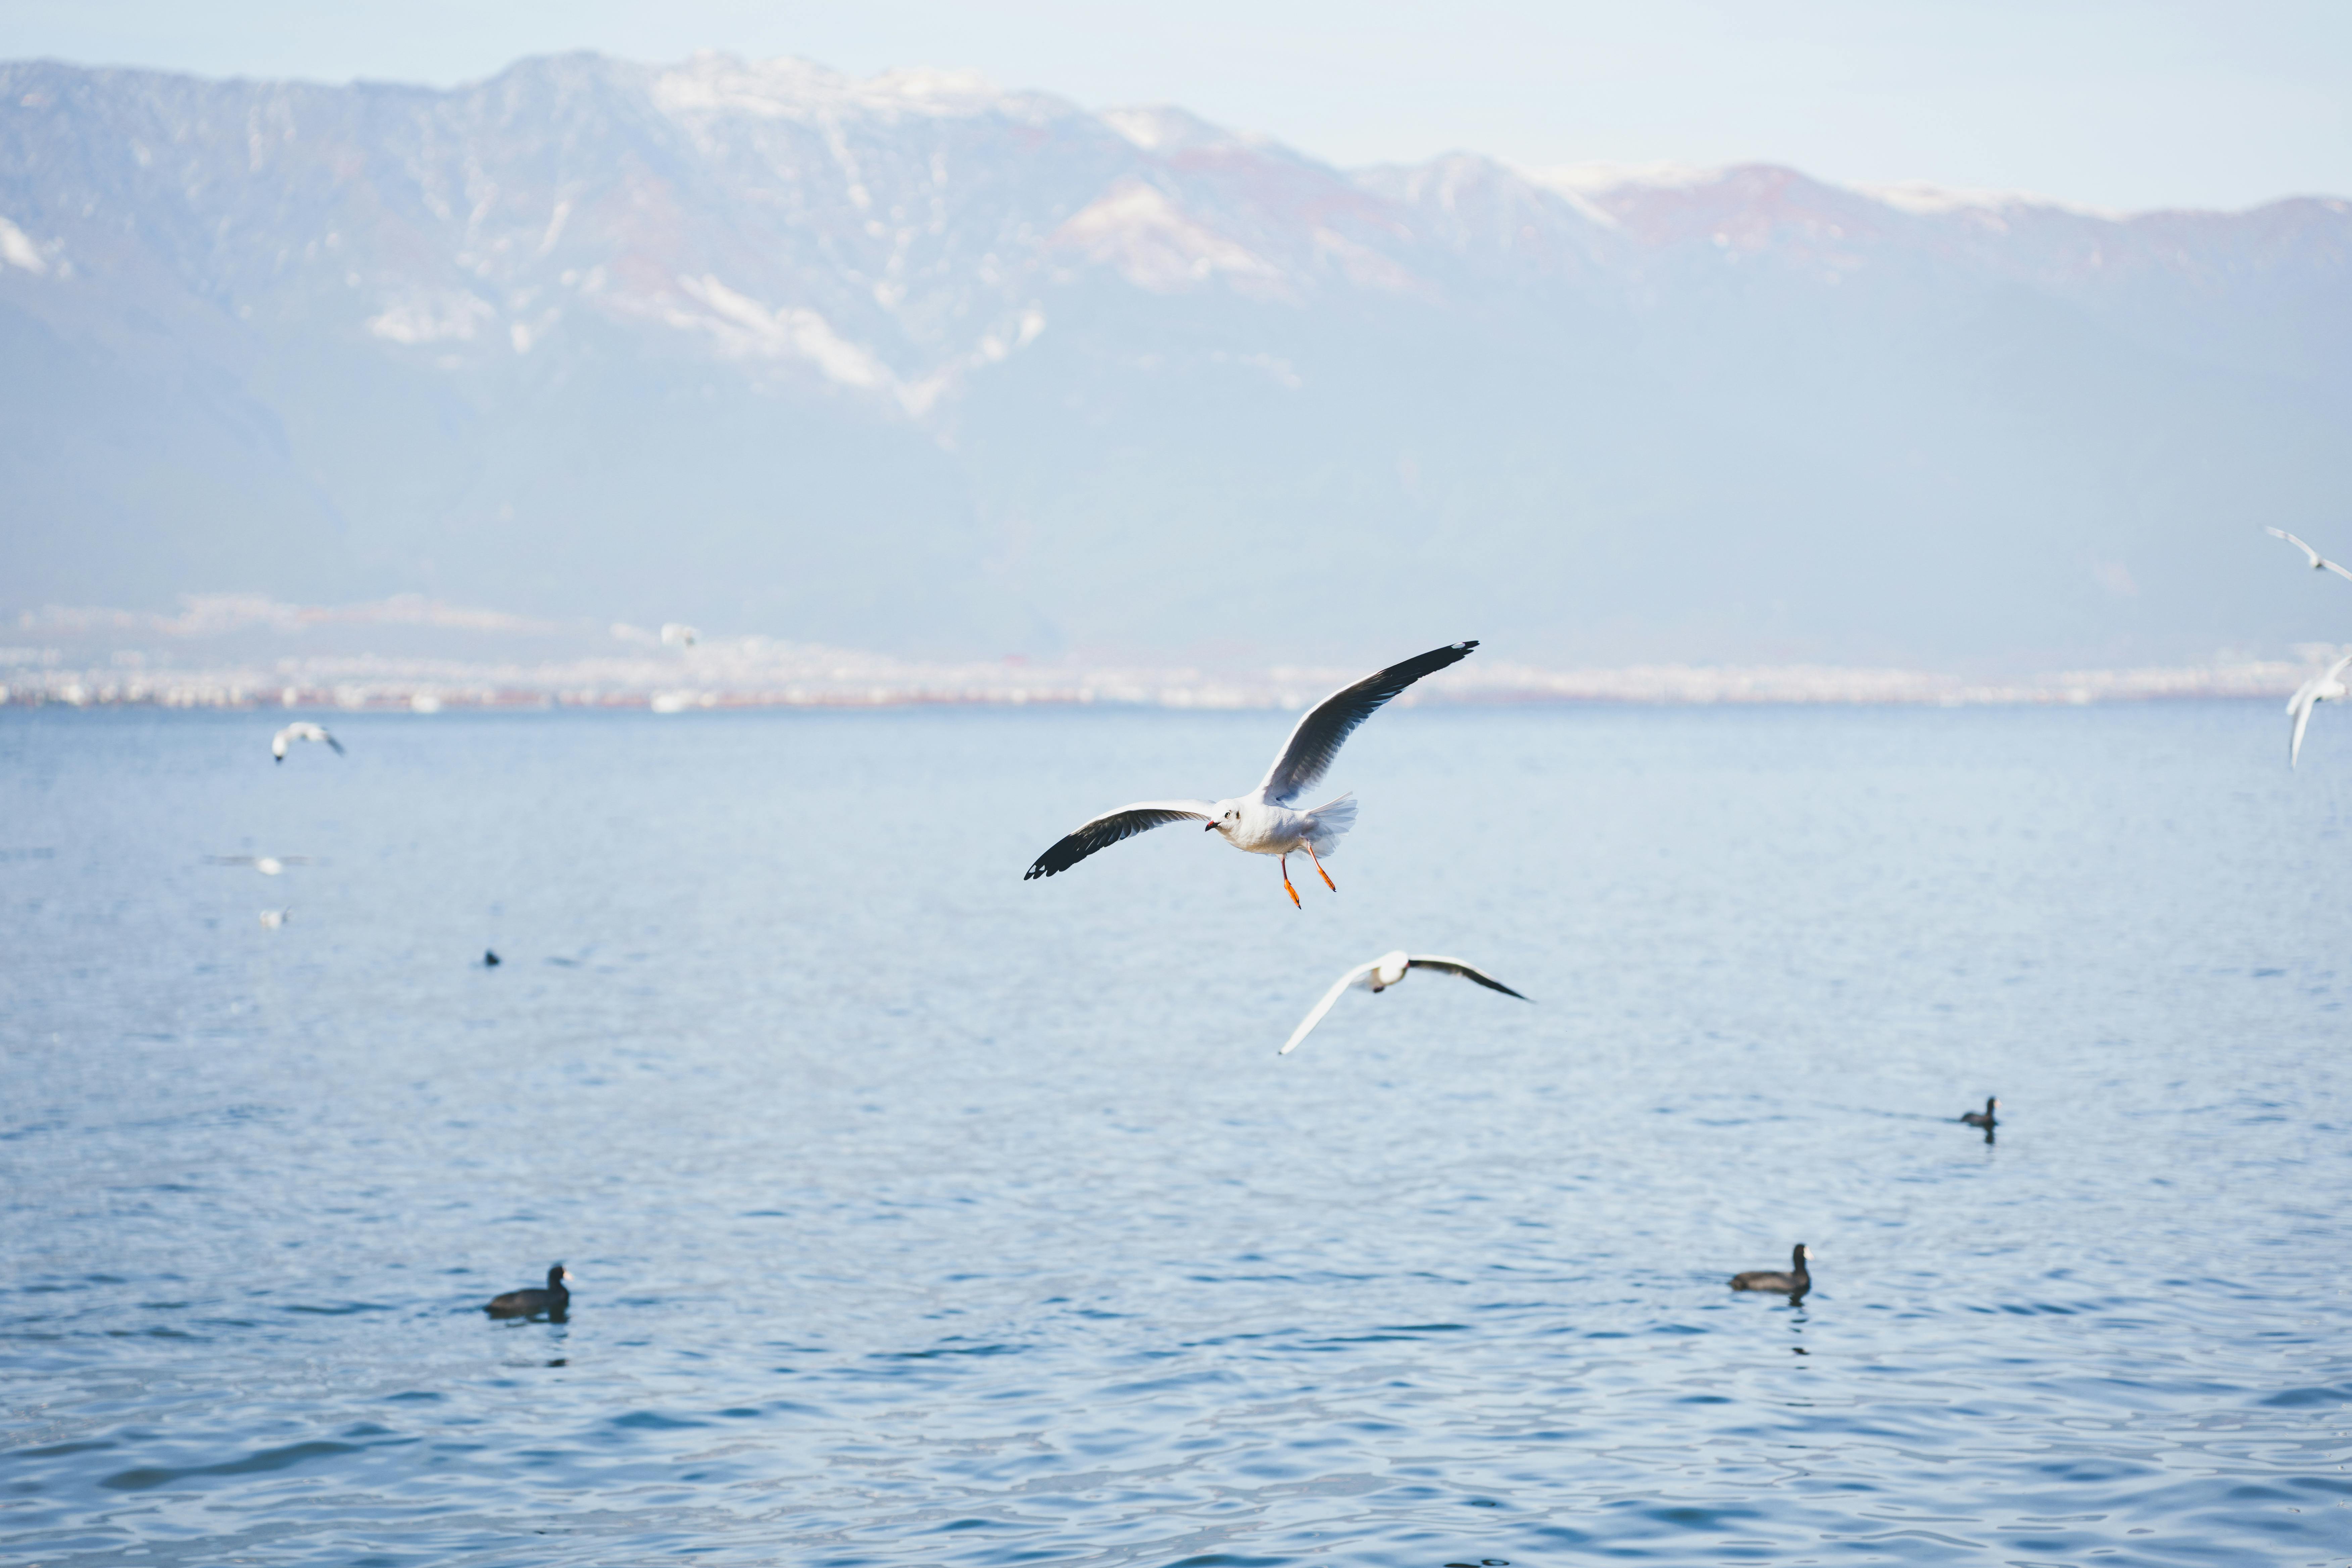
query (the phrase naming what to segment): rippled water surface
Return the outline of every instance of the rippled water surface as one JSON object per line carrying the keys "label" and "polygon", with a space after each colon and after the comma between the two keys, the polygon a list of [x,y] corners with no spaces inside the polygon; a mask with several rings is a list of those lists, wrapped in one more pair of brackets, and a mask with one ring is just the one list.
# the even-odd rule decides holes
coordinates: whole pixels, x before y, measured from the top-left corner
{"label": "rippled water surface", "polygon": [[[1359,828],[1295,912],[1270,862],[1171,827],[1028,885],[1026,861],[1085,815],[1130,798],[1245,788],[1287,724],[1280,715],[1070,711],[343,717],[350,754],[267,758],[275,715],[6,712],[0,740],[0,1555],[39,1563],[2327,1563],[2352,1561],[2347,959],[2352,733],[2321,734],[2290,776],[2273,704],[2031,710],[1396,710],[1362,731],[1333,776],[1363,798]],[[1342,1004],[1296,1055],[1275,1047],[1339,970],[1397,944],[1483,962],[1534,1006],[1435,975]],[[492,1322],[478,1306],[563,1259],[581,1279],[568,1322]],[[1820,1255],[1801,1305],[1730,1293],[1733,1269],[1781,1266],[1798,1240]],[[2004,1101],[1996,1145],[1949,1120],[1990,1092]],[[312,856],[273,879],[206,855]]]}

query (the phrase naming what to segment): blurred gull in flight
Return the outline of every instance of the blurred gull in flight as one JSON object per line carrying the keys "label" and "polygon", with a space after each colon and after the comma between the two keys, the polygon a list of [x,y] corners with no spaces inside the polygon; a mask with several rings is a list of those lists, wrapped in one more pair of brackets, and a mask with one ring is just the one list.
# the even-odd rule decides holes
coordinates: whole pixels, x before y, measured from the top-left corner
{"label": "blurred gull in flight", "polygon": [[298,741],[325,743],[340,755],[345,750],[326,729],[315,723],[299,721],[283,728],[272,738],[271,750],[274,759],[280,763],[286,759],[290,742]]}
{"label": "blurred gull in flight", "polygon": [[678,623],[667,623],[660,628],[659,640],[665,646],[673,646],[682,647],[691,647],[697,645],[699,634],[696,627]]}
{"label": "blurred gull in flight", "polygon": [[1344,742],[1368,717],[1419,679],[1458,662],[1479,645],[1474,640],[1440,647],[1377,672],[1330,695],[1301,719],[1265,779],[1248,795],[1218,801],[1168,800],[1136,803],[1092,818],[1042,854],[1025,872],[1024,880],[1055,875],[1105,847],[1144,831],[1181,819],[1202,820],[1238,849],[1280,857],[1284,887],[1297,906],[1303,907],[1286,870],[1287,853],[1307,851],[1328,888],[1337,890],[1319,861],[1351,826],[1358,806],[1349,795],[1304,811],[1294,808],[1298,796],[1323,778]]}
{"label": "blurred gull in flight", "polygon": [[2347,695],[2347,687],[2341,678],[2347,665],[2352,665],[2352,654],[2340,658],[2323,674],[2315,676],[2305,681],[2290,699],[2286,710],[2293,721],[2290,745],[2290,766],[2295,766],[2313,708],[2322,700],[2343,700]]}
{"label": "blurred gull in flight", "polygon": [[1347,989],[1357,984],[1376,994],[1401,983],[1410,970],[1419,968],[1432,969],[1461,976],[1476,984],[1522,1000],[1531,1000],[1458,959],[1432,955],[1411,955],[1400,950],[1359,965],[1345,973],[1334,984],[1301,1022],[1277,1054],[1287,1055],[1314,1029]]}
{"label": "blurred gull in flight", "polygon": [[207,857],[208,861],[215,864],[251,866],[267,877],[280,875],[287,866],[310,864],[309,858],[297,856],[278,857],[260,856],[243,856],[223,857]]}
{"label": "blurred gull in flight", "polygon": [[2267,527],[2265,531],[2294,545],[2305,554],[2312,569],[2329,571],[2352,581],[2352,571],[2338,563],[2321,555],[2312,547],[2297,536],[2275,527]]}
{"label": "blurred gull in flight", "polygon": [[279,929],[290,916],[290,907],[279,910],[268,910],[259,912],[259,922],[264,929],[272,930]]}

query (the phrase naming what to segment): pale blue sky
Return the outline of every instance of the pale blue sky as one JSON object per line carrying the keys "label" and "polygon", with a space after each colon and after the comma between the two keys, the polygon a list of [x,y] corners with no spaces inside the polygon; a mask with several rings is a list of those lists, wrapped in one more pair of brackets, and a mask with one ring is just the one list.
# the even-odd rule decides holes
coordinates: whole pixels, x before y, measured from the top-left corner
{"label": "pale blue sky", "polygon": [[1846,181],[1904,180],[2023,189],[2116,207],[2245,205],[2292,194],[2352,195],[2352,0],[2125,3],[2121,0],[1653,0],[1641,4],[1467,0],[1439,5],[1377,0],[1162,0],[1131,3],[774,0],[0,0],[0,58],[51,57],[228,75],[457,82],[489,75],[518,56],[581,47],[656,61],[713,47],[756,58],[792,53],[860,74],[905,64],[975,68],[1003,85],[1047,89],[1094,106],[1169,100],[1344,164],[1413,160],[1464,147],[1525,163],[1769,160]]}

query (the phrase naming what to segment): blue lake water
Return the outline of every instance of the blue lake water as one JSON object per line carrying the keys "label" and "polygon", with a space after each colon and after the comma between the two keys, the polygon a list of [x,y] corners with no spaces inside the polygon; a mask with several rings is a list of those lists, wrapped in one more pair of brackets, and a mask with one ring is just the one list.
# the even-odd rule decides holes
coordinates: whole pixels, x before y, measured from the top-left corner
{"label": "blue lake water", "polygon": [[[2352,1075],[2346,1069],[2352,741],[2322,712],[2297,774],[2272,703],[2032,710],[1395,709],[1351,741],[1331,781],[1362,798],[1360,826],[1295,912],[1270,862],[1171,827],[1025,885],[1029,858],[1093,811],[1141,796],[1241,791],[1260,775],[1285,716],[1084,710],[343,716],[348,754],[267,755],[278,714],[6,711],[0,735],[0,1556],[64,1563],[2341,1563],[2352,1559]],[[1536,999],[1531,1006],[1437,975],[1347,998],[1294,1056],[1275,1047],[1340,970],[1395,945],[1466,956]],[[568,1321],[492,1322],[478,1305],[562,1260],[581,1278]],[[1819,1254],[1801,1305],[1728,1292],[1733,1270],[1780,1267],[1798,1240]],[[1949,1119],[1996,1092],[2006,1118],[1993,1145]],[[273,879],[205,856],[310,856]]]}

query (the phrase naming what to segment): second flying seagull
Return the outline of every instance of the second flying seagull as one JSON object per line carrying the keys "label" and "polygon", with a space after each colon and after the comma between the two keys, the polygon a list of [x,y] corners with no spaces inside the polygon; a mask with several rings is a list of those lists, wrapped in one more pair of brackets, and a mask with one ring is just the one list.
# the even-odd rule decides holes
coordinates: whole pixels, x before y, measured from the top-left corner
{"label": "second flying seagull", "polygon": [[1402,982],[1412,969],[1425,969],[1459,975],[1480,985],[1524,1001],[1532,1000],[1460,960],[1438,955],[1413,955],[1399,950],[1354,967],[1337,981],[1301,1022],[1277,1054],[1286,1055],[1296,1048],[1326,1016],[1347,988],[1360,984],[1376,994]]}
{"label": "second flying seagull", "polygon": [[1287,876],[1286,856],[1301,850],[1308,854],[1328,888],[1337,890],[1319,860],[1351,826],[1357,805],[1349,795],[1303,811],[1295,805],[1300,795],[1322,780],[1343,742],[1363,721],[1416,680],[1460,661],[1479,645],[1475,639],[1438,648],[1381,670],[1328,696],[1300,720],[1264,781],[1246,795],[1219,801],[1168,800],[1136,803],[1092,818],[1042,854],[1024,873],[1024,879],[1054,876],[1103,848],[1141,832],[1181,819],[1202,820],[1238,849],[1280,857],[1285,889],[1297,905],[1299,895]]}
{"label": "second flying seagull", "polygon": [[288,725],[274,735],[271,743],[272,756],[277,763],[281,763],[286,760],[290,742],[323,742],[340,756],[345,749],[326,729],[315,723],[299,721]]}

